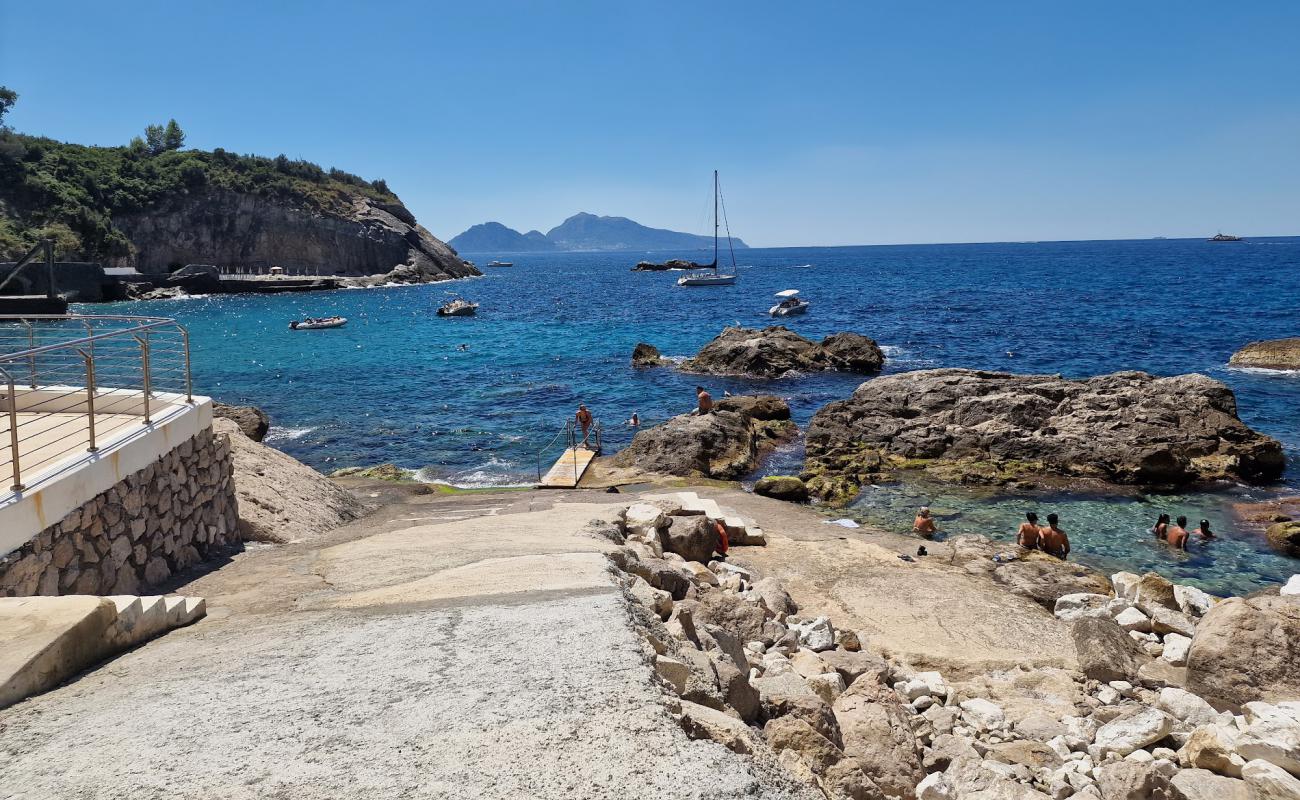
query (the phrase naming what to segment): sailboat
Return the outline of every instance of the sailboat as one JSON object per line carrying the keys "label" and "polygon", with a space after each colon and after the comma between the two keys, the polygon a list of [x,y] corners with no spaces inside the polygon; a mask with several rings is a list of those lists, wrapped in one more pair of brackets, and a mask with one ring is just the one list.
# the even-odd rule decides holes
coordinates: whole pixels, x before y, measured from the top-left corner
{"label": "sailboat", "polygon": [[730,274],[718,272],[718,236],[719,230],[718,207],[719,190],[718,185],[718,172],[714,169],[714,257],[711,264],[703,266],[701,270],[687,273],[678,278],[677,282],[678,286],[699,286],[730,285],[734,284],[737,276],[733,249],[729,232],[727,236],[732,265]]}

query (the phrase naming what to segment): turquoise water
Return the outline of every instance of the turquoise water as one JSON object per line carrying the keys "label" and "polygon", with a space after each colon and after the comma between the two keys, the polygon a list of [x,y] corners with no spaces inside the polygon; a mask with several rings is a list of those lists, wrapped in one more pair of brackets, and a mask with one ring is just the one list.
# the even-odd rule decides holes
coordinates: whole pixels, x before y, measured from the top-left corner
{"label": "turquoise water", "polygon": [[[889,355],[888,371],[957,366],[1084,376],[1121,369],[1143,369],[1163,375],[1200,370],[1233,386],[1246,423],[1279,438],[1288,450],[1291,487],[1300,475],[1300,375],[1226,370],[1228,356],[1245,341],[1300,334],[1300,237],[1221,245],[1189,240],[746,250],[740,256],[743,274],[735,287],[678,288],[673,273],[633,273],[628,270],[647,253],[510,255],[516,266],[448,284],[278,296],[231,296],[83,307],[81,311],[160,314],[178,317],[192,331],[196,386],[225,402],[259,404],[273,417],[272,444],[320,469],[392,461],[432,479],[469,486],[523,483],[536,478],[537,451],[584,401],[604,423],[611,450],[627,444],[633,431],[620,424],[635,410],[648,425],[691,407],[696,376],[629,367],[632,346],[646,340],[670,356],[690,356],[727,324],[763,325],[775,291],[797,287],[814,303],[809,314],[784,323],[811,338],[849,329],[877,338]],[[1207,588],[1240,590],[1289,576],[1293,562],[1267,552],[1258,531],[1235,523],[1228,512],[1233,491],[1146,503],[1075,496],[1047,498],[1038,508],[1060,512],[1080,558],[1107,566],[1149,566],[1171,574],[1190,569]],[[996,535],[1013,530],[1026,502],[1020,498],[990,498],[928,487],[889,488],[865,492],[857,512],[889,528],[909,528],[912,507],[924,500],[957,513],[947,527]],[[821,404],[849,395],[861,379],[847,375],[812,375],[772,381],[707,378],[712,392],[771,392],[787,397],[801,425]],[[1215,521],[1223,539],[1186,561],[1153,549],[1140,533],[1158,508]],[[482,304],[476,318],[439,319],[431,311],[453,291]],[[328,314],[350,317],[344,329],[312,332],[288,331],[291,318]],[[765,470],[789,471],[802,457],[797,446],[781,452]],[[465,254],[480,264],[506,254]],[[700,256],[689,253],[653,253],[653,259]]]}

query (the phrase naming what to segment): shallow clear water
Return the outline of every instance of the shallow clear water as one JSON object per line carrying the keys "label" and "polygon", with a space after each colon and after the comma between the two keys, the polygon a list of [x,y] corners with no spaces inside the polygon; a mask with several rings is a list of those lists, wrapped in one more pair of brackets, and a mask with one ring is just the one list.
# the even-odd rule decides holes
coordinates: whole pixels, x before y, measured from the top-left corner
{"label": "shallow clear water", "polygon": [[[1300,375],[1227,370],[1225,361],[1245,341],[1300,334],[1300,237],[1224,245],[1188,240],[742,250],[742,277],[735,287],[677,288],[674,273],[631,273],[643,253],[509,255],[517,265],[451,284],[276,296],[233,296],[122,304],[114,311],[177,316],[193,334],[196,385],[224,402],[259,404],[275,422],[270,442],[321,470],[388,461],[461,486],[518,483],[536,479],[537,451],[584,401],[605,424],[611,450],[627,444],[633,431],[619,424],[635,410],[648,425],[692,407],[697,381],[714,392],[772,392],[786,397],[802,425],[821,404],[849,395],[861,379],[846,375],[813,375],[766,382],[683,375],[667,369],[633,370],[628,359],[636,342],[649,341],[670,357],[691,355],[729,323],[761,326],[775,291],[798,287],[813,303],[810,313],[783,323],[812,338],[847,329],[870,335],[887,348],[888,371],[957,366],[1084,376],[1121,369],[1142,369],[1166,375],[1200,370],[1235,388],[1243,420],[1281,440],[1289,453],[1289,481],[1300,477]],[[1042,505],[1060,513],[1080,557],[1105,565],[1194,571],[1209,586],[1245,588],[1289,575],[1292,562],[1267,552],[1257,531],[1235,524],[1226,510],[1231,494],[1159,499],[1160,508],[1218,522],[1224,540],[1184,561],[1154,550],[1141,534],[1155,505],[1064,496]],[[912,508],[923,500],[961,512],[949,527],[992,534],[1013,530],[1025,503],[917,487],[866,492],[858,512],[890,528],[909,528]],[[476,318],[440,319],[431,311],[453,291],[482,304]],[[309,332],[288,331],[291,318],[328,314],[350,317],[344,329]],[[802,457],[797,447],[783,450],[766,469],[787,471]],[[465,254],[481,265],[504,254]],[[655,260],[699,253],[654,253]],[[82,311],[107,313],[110,307],[86,306]]]}

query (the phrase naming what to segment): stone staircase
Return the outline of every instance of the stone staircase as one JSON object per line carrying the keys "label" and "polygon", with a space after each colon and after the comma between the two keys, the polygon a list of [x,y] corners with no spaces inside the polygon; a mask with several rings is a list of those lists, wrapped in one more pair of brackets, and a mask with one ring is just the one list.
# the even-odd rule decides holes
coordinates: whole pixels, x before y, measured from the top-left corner
{"label": "stone staircase", "polygon": [[670,513],[685,516],[699,514],[705,515],[710,521],[720,521],[726,530],[728,542],[733,545],[752,546],[766,545],[766,538],[760,527],[753,521],[743,517],[734,511],[720,505],[712,498],[701,498],[696,492],[676,492],[671,493],[644,495],[641,501],[678,506],[680,510]]}
{"label": "stone staircase", "polygon": [[0,708],[55,687],[74,675],[120,652],[143,643],[172,629],[188,625],[206,615],[206,605],[203,599],[176,595],[144,596],[123,595],[104,597],[85,595],[0,598]]}

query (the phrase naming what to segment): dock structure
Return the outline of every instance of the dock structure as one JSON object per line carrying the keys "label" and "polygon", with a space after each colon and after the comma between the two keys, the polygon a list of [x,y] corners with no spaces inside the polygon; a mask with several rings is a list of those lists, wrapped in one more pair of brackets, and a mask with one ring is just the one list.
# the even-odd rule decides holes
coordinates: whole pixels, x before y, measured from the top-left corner
{"label": "dock structure", "polygon": [[581,445],[566,448],[539,482],[539,488],[576,488],[598,452]]}

